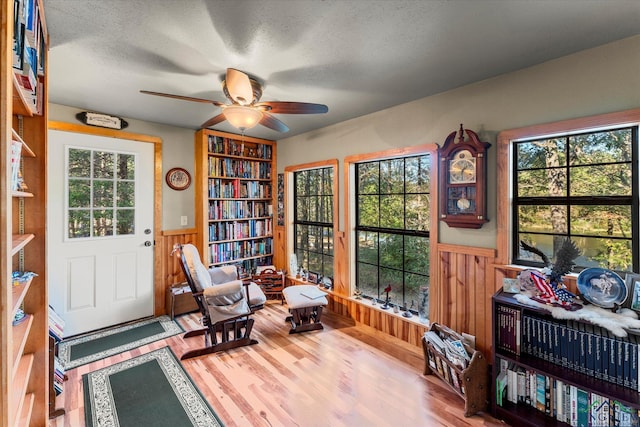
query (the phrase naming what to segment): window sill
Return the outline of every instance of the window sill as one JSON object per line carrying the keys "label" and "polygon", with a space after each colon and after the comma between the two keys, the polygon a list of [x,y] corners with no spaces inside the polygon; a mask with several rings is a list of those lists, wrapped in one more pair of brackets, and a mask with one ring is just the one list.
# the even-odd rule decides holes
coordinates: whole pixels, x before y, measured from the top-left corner
{"label": "window sill", "polygon": [[345,297],[350,301],[352,301],[364,307],[366,307],[385,314],[391,317],[397,318],[405,322],[413,324],[424,327],[425,329],[429,329],[430,323],[428,320],[424,323],[420,321],[418,315],[414,314],[410,318],[402,316],[402,311],[395,313],[392,307],[386,310],[381,308],[381,304],[372,305],[371,300],[367,299],[357,299],[352,296],[350,297]]}

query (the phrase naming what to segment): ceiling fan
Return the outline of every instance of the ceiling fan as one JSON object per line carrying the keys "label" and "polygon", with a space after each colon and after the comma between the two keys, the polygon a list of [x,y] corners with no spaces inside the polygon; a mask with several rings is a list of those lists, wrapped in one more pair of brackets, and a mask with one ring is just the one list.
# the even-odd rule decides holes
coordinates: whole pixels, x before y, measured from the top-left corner
{"label": "ceiling fan", "polygon": [[141,93],[203,103],[209,103],[222,108],[222,112],[203,123],[199,128],[209,128],[225,120],[243,132],[259,124],[279,132],[287,132],[290,128],[272,114],[313,114],[326,113],[328,109],[327,105],[320,104],[296,102],[273,101],[259,102],[262,95],[262,85],[254,79],[250,78],[247,73],[228,67],[225,78],[222,82],[222,88],[225,95],[231,102],[231,104],[225,104],[217,101],[199,98],[142,90]]}

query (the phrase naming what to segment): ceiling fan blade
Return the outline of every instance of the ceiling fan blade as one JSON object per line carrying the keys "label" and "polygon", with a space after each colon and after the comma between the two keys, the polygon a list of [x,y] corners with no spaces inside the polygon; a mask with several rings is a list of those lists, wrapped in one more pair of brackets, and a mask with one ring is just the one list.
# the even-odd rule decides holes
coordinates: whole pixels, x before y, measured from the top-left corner
{"label": "ceiling fan blade", "polygon": [[254,105],[259,108],[266,107],[265,110],[271,113],[288,114],[311,114],[328,113],[328,106],[321,104],[295,102],[266,101]]}
{"label": "ceiling fan blade", "polygon": [[227,119],[225,117],[222,113],[218,115],[214,117],[213,117],[205,122],[200,126],[201,129],[208,128],[222,122]]}
{"label": "ceiling fan blade", "polygon": [[145,94],[165,97],[182,100],[198,102],[212,104],[220,107],[225,104],[219,103],[221,102],[206,99],[190,97],[180,95],[176,95],[164,93],[149,91],[144,90],[140,90],[141,93]]}
{"label": "ceiling fan blade", "polygon": [[254,96],[252,85],[248,75],[238,70],[228,67],[226,75],[226,87],[233,101],[241,105],[248,105],[252,103]]}
{"label": "ceiling fan blade", "polygon": [[264,126],[274,130],[280,132],[284,133],[289,131],[288,126],[281,121],[270,114],[266,112],[263,112],[263,116],[259,123]]}

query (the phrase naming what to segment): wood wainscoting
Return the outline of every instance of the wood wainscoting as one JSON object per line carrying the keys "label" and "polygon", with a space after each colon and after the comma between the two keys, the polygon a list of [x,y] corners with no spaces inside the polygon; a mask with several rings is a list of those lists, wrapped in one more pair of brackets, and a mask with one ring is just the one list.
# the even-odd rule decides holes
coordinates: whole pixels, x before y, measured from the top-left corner
{"label": "wood wainscoting", "polygon": [[[491,298],[497,289],[494,265],[495,249],[471,247],[458,245],[438,244],[437,257],[436,277],[432,277],[430,301],[430,321],[445,325],[459,332],[464,332],[476,336],[476,348],[488,357],[491,351],[492,332],[491,327]],[[405,319],[397,314],[382,310],[377,306],[371,306],[369,300],[357,300],[337,292],[330,293],[328,310],[351,318],[361,324],[366,325],[417,346],[421,346],[421,339],[428,326],[419,323],[415,317],[410,320]]]}
{"label": "wood wainscoting", "polygon": [[359,324],[368,326],[416,346],[422,346],[421,339],[424,334],[428,329],[428,325],[419,323],[416,316],[410,320],[404,318],[399,314],[395,313],[391,310],[386,311],[376,306],[371,306],[370,300],[366,299],[360,300],[331,293],[328,299],[329,303],[327,309],[333,312],[350,318],[354,320]]}
{"label": "wood wainscoting", "polygon": [[476,336],[476,348],[488,357],[490,354],[492,337],[491,298],[497,289],[494,265],[496,253],[495,249],[482,248],[447,244],[439,244],[436,257],[438,277],[432,278],[430,300],[430,320],[447,326],[456,331],[470,334]]}
{"label": "wood wainscoting", "polygon": [[173,284],[185,281],[185,278],[180,266],[177,258],[170,255],[173,249],[174,244],[179,243],[183,244],[190,243],[196,245],[198,236],[197,231],[194,227],[193,229],[188,229],[168,230],[162,231],[156,242],[155,250],[159,252],[161,261],[160,272],[156,271],[155,296],[155,311],[156,315],[165,314],[168,312],[165,301],[166,290]]}

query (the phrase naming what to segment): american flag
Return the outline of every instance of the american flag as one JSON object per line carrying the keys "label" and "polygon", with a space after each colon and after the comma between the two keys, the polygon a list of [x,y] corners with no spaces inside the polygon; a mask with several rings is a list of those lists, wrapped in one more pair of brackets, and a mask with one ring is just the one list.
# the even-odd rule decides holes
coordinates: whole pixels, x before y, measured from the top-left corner
{"label": "american flag", "polygon": [[544,275],[538,272],[531,272],[531,277],[533,281],[540,293],[538,297],[541,300],[548,303],[556,303],[565,306],[571,306],[576,295],[570,292],[563,287],[555,283],[549,283]]}

